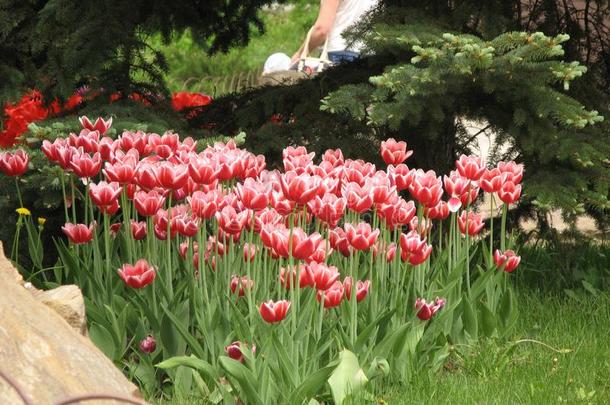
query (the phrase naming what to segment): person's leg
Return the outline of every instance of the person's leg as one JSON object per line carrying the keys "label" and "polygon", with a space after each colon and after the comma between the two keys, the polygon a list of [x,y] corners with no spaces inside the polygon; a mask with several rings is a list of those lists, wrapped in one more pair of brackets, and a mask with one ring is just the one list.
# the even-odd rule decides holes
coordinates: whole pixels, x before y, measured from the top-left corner
{"label": "person's leg", "polygon": [[359,57],[359,53],[351,51],[343,50],[345,51],[332,51],[328,53],[329,59],[333,64],[339,64],[345,62],[350,62],[355,60]]}

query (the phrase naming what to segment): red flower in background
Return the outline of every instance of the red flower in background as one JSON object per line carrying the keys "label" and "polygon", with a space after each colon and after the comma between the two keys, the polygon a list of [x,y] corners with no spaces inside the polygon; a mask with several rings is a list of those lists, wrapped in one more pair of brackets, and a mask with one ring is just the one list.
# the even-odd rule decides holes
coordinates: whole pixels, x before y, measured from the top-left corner
{"label": "red flower in background", "polygon": [[[99,96],[101,92],[91,92],[85,86],[85,90],[78,90],[62,104],[57,100],[52,101],[49,105],[45,105],[42,95],[39,91],[33,90],[23,95],[19,101],[13,104],[7,103],[4,107],[4,113],[6,117],[3,124],[3,129],[0,133],[0,147],[9,147],[17,144],[17,138],[27,131],[30,123],[43,120],[52,115],[75,110],[86,100],[90,100]],[[189,108],[205,106],[212,102],[212,98],[202,93],[193,93],[182,91],[173,94],[171,102],[174,110],[179,111]],[[88,130],[97,130],[103,135],[112,123],[112,119],[105,121],[99,118],[93,123],[86,117],[81,117],[81,125]],[[132,100],[147,106],[152,105],[146,96],[137,93],[133,93],[128,97]],[[124,96],[120,93],[110,94],[110,102],[117,101]],[[189,113],[186,118],[193,118],[194,114]]]}
{"label": "red flower in background", "polygon": [[208,96],[201,93],[194,93],[183,91],[173,93],[172,98],[172,106],[175,111],[181,111],[187,108],[201,107],[202,106],[208,105],[212,102],[212,98]]}

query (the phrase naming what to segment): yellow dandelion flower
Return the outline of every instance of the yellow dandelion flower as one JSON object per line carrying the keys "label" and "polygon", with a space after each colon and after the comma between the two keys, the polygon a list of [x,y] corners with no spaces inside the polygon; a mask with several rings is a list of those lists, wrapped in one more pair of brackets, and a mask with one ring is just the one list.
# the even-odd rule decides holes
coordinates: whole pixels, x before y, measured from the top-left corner
{"label": "yellow dandelion flower", "polygon": [[31,214],[30,210],[24,207],[19,207],[21,208],[17,208],[16,211],[19,215],[26,216],[30,216]]}
{"label": "yellow dandelion flower", "polygon": [[44,225],[47,220],[46,218],[42,217],[38,217],[37,221],[38,221],[39,226],[44,226]]}

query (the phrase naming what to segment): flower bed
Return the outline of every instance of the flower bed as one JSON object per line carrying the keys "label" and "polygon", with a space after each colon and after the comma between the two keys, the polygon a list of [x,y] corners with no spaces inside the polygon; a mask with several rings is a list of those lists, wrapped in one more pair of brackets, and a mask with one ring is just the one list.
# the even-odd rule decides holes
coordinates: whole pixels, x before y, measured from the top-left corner
{"label": "flower bed", "polygon": [[[328,150],[317,164],[304,147],[287,147],[283,152],[284,171],[266,171],[264,158],[237,147],[233,142],[215,144],[198,153],[196,142],[169,132],[163,135],[125,132],[114,140],[104,135],[112,122],[82,118],[83,131],[42,145],[43,154],[63,169],[60,179],[65,202],[65,241],[56,241],[60,260],[54,274],[58,282],[76,282],[86,295],[91,338],[151,396],[195,393],[213,402],[241,400],[247,403],[300,403],[312,399],[342,403],[349,395],[366,396],[368,382],[386,375],[407,382],[415,375],[435,374],[452,351],[476,341],[481,336],[507,336],[516,320],[517,310],[508,279],[520,262],[505,233],[506,207],[520,198],[523,167],[510,161],[488,169],[478,157],[461,156],[454,171],[443,178],[431,171],[409,168],[404,162],[412,153],[404,142],[383,141],[380,153],[388,166],[384,171],[365,161],[345,159],[340,150]],[[484,234],[485,224],[472,206],[481,192],[491,193],[491,211],[503,210],[500,235]],[[10,176],[19,176],[27,169],[27,155],[20,151],[0,156],[0,170]],[[43,227],[34,227],[28,214],[19,215],[31,240],[36,241]],[[84,182],[84,192],[74,185],[78,180]]]}

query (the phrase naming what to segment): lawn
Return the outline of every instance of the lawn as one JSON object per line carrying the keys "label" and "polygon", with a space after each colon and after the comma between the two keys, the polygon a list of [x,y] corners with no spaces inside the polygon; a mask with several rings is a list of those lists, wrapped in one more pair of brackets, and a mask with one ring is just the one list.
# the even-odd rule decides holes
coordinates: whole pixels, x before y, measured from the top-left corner
{"label": "lawn", "polygon": [[422,379],[406,387],[395,386],[379,388],[379,397],[389,404],[441,403],[462,404],[509,404],[610,403],[610,299],[605,293],[597,296],[586,293],[571,297],[543,294],[522,288],[520,294],[520,320],[511,342],[502,343],[487,341],[473,348],[471,354],[462,358],[455,356],[442,373],[430,380]]}

